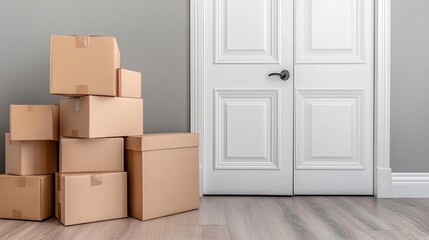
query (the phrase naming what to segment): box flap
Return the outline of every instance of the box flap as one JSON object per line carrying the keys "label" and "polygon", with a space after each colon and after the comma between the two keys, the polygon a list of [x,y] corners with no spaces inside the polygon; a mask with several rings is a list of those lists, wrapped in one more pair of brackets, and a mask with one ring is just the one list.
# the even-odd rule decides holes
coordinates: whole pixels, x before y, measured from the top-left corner
{"label": "box flap", "polygon": [[199,146],[199,135],[192,133],[161,133],[157,134],[145,134],[142,136],[133,136],[125,138],[125,149],[129,150],[140,151],[149,151],[163,149],[179,148],[190,147],[195,147]]}

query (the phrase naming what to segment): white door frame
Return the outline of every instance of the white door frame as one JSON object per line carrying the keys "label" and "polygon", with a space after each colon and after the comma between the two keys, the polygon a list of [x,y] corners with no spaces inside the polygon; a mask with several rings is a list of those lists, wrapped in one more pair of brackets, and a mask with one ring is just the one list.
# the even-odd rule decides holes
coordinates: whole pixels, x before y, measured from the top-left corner
{"label": "white door frame", "polygon": [[[387,198],[391,197],[391,186],[392,182],[391,178],[390,157],[390,67],[391,13],[391,0],[376,0],[375,5],[375,87],[374,138],[374,193],[379,198]],[[200,196],[203,192],[204,180],[204,154],[205,148],[203,132],[204,126],[204,64],[204,0],[190,0],[190,116],[191,132],[200,133]]]}

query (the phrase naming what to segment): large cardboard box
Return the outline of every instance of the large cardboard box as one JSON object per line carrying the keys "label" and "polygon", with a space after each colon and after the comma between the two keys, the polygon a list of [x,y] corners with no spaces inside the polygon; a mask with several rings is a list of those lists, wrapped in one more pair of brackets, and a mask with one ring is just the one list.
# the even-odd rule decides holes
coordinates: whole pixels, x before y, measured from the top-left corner
{"label": "large cardboard box", "polygon": [[55,173],[57,171],[58,151],[58,142],[46,140],[34,141],[11,141],[9,133],[5,133],[5,169],[6,173],[17,175],[28,175],[51,174]]}
{"label": "large cardboard box", "polygon": [[87,36],[63,36],[51,35],[50,58],[50,94],[63,95],[95,95],[116,96],[117,92],[116,73],[117,69],[120,68],[120,54],[115,37]]}
{"label": "large cardboard box", "polygon": [[10,105],[10,128],[11,140],[58,140],[59,124],[59,105]]}
{"label": "large cardboard box", "polygon": [[88,139],[66,138],[61,138],[60,141],[59,173],[66,173],[89,172],[124,172],[124,138],[106,138]]}
{"label": "large cardboard box", "polygon": [[0,218],[31,220],[42,220],[52,216],[54,207],[53,206],[53,174],[48,175],[26,176],[0,175]]}
{"label": "large cardboard box", "polygon": [[199,208],[199,183],[198,134],[180,133],[172,133],[170,134],[148,134],[138,137],[127,137],[125,141],[126,155],[126,168],[128,172],[129,180],[129,202],[130,216],[142,220],[147,220]]}
{"label": "large cardboard box", "polygon": [[126,136],[143,135],[143,99],[111,97],[90,96],[80,97],[81,98],[63,99],[60,102],[60,132],[61,136],[83,138],[98,138],[107,137]]}
{"label": "large cardboard box", "polygon": [[55,215],[65,226],[70,225],[107,220],[127,217],[127,172],[113,172],[111,173],[82,174],[56,174],[55,180],[56,190],[56,195]]}
{"label": "large cardboard box", "polygon": [[141,89],[141,73],[139,72],[129,70],[120,68],[122,69],[118,69],[118,97],[142,98]]}

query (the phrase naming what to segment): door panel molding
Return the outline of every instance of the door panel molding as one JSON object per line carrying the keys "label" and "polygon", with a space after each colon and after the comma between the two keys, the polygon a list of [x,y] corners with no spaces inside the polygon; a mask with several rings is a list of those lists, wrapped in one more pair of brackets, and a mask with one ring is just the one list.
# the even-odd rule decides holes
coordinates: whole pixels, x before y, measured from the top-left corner
{"label": "door panel molding", "polygon": [[364,154],[364,112],[364,90],[351,90],[327,89],[325,90],[296,90],[296,106],[295,117],[296,121],[295,148],[295,169],[302,169],[361,170],[365,169],[363,158]]}
{"label": "door panel molding", "polygon": [[[278,133],[280,129],[280,106],[279,102],[280,94],[280,89],[214,89],[214,145],[214,169],[242,169],[263,170],[272,169],[276,170],[280,169],[280,162],[279,162],[281,151],[279,150],[280,140]],[[248,120],[242,123],[243,118]]]}
{"label": "door panel molding", "polygon": [[[295,12],[296,26],[296,63],[364,63],[365,42],[363,36],[365,31],[364,14],[365,0],[344,0],[340,1],[314,0],[295,0],[296,8]],[[330,9],[336,10],[329,14]],[[338,11],[338,8],[343,8],[343,11]],[[330,18],[325,17],[330,14]],[[342,12],[344,14],[337,14]]]}
{"label": "door panel molding", "polygon": [[[281,20],[279,12],[280,6],[279,4],[281,0],[264,0],[258,1],[236,0],[234,2],[230,0],[215,0],[215,30],[214,39],[215,63],[279,63],[280,59],[280,38]],[[242,14],[241,8],[246,4],[246,14]],[[228,17],[234,14],[234,18]],[[263,25],[258,23],[263,21]],[[238,14],[243,16],[237,17]]]}

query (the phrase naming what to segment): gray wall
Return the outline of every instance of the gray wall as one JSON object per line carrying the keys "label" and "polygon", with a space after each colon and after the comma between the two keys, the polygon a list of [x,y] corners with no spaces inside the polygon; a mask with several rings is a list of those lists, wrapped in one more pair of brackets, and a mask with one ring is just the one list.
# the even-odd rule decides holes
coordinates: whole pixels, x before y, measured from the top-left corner
{"label": "gray wall", "polygon": [[189,4],[189,0],[78,0],[40,0],[36,1],[20,0],[2,0],[0,10],[0,135],[0,173],[4,171],[4,132],[9,130],[9,104],[41,104],[58,103],[59,97],[49,96],[49,37],[51,33],[58,34],[105,35],[116,36],[121,53],[121,65],[126,68],[143,72],[144,128],[146,132],[189,131]]}
{"label": "gray wall", "polygon": [[429,0],[392,0],[392,58],[391,101],[391,167],[394,172],[429,172],[429,62],[428,58],[429,54]]}

